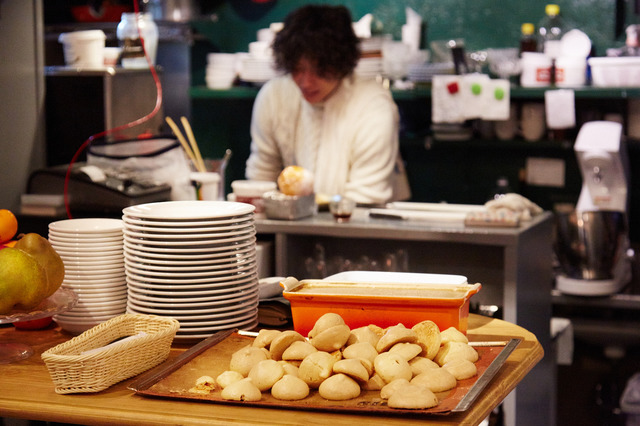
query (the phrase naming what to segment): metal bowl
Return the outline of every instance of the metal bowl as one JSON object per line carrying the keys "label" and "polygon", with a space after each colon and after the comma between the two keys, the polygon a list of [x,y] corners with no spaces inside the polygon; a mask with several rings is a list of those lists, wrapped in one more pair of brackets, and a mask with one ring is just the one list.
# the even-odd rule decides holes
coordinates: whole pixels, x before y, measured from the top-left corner
{"label": "metal bowl", "polygon": [[578,215],[575,211],[569,212],[555,212],[554,250],[563,271],[568,277],[577,279],[600,280],[612,279],[615,265],[624,254],[627,230],[625,213],[618,211],[606,211],[584,212]]}

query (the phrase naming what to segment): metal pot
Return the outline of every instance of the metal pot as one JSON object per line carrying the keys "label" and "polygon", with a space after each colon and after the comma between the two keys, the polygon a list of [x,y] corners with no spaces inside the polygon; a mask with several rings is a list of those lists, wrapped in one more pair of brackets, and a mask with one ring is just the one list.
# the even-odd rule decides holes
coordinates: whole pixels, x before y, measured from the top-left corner
{"label": "metal pot", "polygon": [[555,212],[554,250],[563,271],[569,278],[593,280],[608,280],[613,278],[614,269],[621,256],[625,256],[627,227],[625,213],[618,211],[603,211],[583,212],[579,215],[574,211],[569,212]]}

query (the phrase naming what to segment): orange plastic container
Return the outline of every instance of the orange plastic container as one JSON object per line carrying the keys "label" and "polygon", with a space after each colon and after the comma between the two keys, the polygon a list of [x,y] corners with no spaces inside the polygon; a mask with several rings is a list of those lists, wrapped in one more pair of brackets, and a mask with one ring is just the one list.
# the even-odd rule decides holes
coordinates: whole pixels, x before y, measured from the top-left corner
{"label": "orange plastic container", "polygon": [[[481,284],[467,284],[465,277],[465,282],[460,284],[449,284],[450,280],[445,280],[441,283],[431,282],[380,282],[317,280],[300,280],[297,287],[283,292],[283,296],[290,302],[291,306],[294,329],[306,337],[320,315],[331,312],[341,315],[351,329],[373,324],[384,328],[401,323],[408,327],[425,320],[435,321],[441,331],[452,326],[466,334],[470,297],[481,289]],[[431,280],[438,274],[408,274],[428,276]]]}

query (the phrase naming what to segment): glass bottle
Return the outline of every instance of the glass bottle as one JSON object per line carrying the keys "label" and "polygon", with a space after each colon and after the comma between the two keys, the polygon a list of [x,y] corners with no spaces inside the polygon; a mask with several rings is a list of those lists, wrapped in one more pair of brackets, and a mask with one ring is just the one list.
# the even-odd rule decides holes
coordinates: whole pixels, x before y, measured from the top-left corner
{"label": "glass bottle", "polygon": [[548,56],[554,59],[561,55],[561,38],[566,32],[566,26],[563,20],[560,16],[560,7],[556,4],[547,4],[545,8],[545,16],[539,24],[538,26],[539,42],[539,48]]}
{"label": "glass bottle", "polygon": [[534,34],[535,28],[534,24],[530,23],[522,23],[521,27],[520,50],[519,48],[520,53],[525,52],[537,52],[537,42],[536,38]]}
{"label": "glass bottle", "polygon": [[[117,27],[116,33],[122,50],[121,63],[124,68],[146,68],[149,66],[144,53],[145,49],[151,63],[155,66],[158,42],[158,29],[150,13],[123,13],[120,22]],[[140,35],[144,43],[144,51],[140,39]]]}

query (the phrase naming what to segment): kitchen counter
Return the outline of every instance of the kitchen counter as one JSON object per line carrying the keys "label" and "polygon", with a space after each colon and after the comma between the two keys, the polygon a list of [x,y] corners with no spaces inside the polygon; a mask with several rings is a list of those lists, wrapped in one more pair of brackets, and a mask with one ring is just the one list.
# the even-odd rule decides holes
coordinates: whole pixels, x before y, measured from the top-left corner
{"label": "kitchen counter", "polygon": [[[367,265],[386,269],[388,258],[402,252],[404,259],[386,270],[465,275],[471,283],[480,282],[483,289],[471,299],[472,306],[483,312],[497,309],[503,319],[526,328],[535,334],[547,353],[551,353],[550,322],[551,318],[552,262],[552,213],[546,212],[515,228],[487,227],[471,227],[455,222],[427,222],[370,218],[366,209],[358,209],[348,222],[337,223],[329,212],[321,212],[314,216],[294,221],[261,219],[255,220],[259,238],[272,238],[274,243],[275,274],[282,276],[292,275],[298,278],[321,278],[321,276],[311,276],[311,272],[332,273],[330,266],[338,261],[357,263],[366,257]],[[554,419],[555,389],[547,384],[555,383],[555,361],[548,356],[535,368],[535,380],[528,377],[505,403],[506,425],[549,424],[547,416]]]}
{"label": "kitchen counter", "polygon": [[[34,348],[35,355],[18,363],[0,365],[0,417],[98,425],[192,425],[222,423],[231,423],[241,425],[269,424],[350,425],[360,422],[373,425],[400,424],[425,424],[425,419],[344,414],[265,408],[251,408],[228,405],[148,398],[136,394],[127,387],[135,378],[126,380],[99,393],[62,395],[54,393],[54,386],[41,358],[42,352],[71,338],[56,327],[33,331],[17,330],[10,326],[0,327],[0,341],[26,343]],[[515,337],[523,339],[472,406],[465,412],[429,418],[429,424],[438,425],[479,424],[518,384],[543,357],[544,352],[535,335],[523,328],[501,320],[471,314],[469,320],[469,335],[478,340],[504,340]],[[173,345],[169,359],[174,358],[189,347],[182,345]]]}

